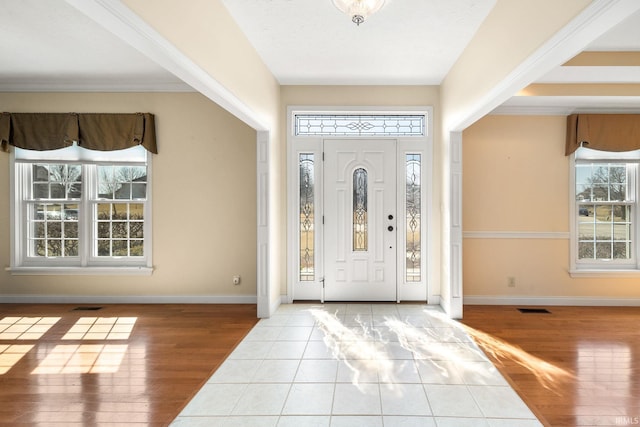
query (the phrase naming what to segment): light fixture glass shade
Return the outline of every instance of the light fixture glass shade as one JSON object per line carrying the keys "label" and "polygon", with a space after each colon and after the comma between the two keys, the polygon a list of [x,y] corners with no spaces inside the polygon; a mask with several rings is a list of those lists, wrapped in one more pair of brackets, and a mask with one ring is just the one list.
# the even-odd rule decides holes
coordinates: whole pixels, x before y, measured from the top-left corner
{"label": "light fixture glass shade", "polygon": [[351,17],[352,21],[358,25],[365,21],[368,17],[379,10],[384,4],[386,0],[332,0],[335,6],[344,13]]}

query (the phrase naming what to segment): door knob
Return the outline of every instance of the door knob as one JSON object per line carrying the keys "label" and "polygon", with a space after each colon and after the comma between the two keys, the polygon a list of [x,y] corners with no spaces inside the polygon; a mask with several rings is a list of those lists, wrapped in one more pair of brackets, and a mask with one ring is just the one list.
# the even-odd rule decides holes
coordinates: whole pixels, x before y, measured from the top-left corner
{"label": "door knob", "polygon": [[388,231],[393,231],[394,227],[390,225],[390,226],[387,227]]}

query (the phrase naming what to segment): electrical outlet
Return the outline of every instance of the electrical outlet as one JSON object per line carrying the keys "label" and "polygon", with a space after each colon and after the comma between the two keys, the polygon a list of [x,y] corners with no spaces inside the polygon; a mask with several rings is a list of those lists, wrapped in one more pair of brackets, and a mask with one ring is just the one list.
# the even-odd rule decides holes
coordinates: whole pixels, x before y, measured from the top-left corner
{"label": "electrical outlet", "polygon": [[512,276],[508,276],[510,277],[507,277],[507,286],[510,287],[516,287],[516,278]]}
{"label": "electrical outlet", "polygon": [[234,276],[233,277],[233,284],[235,285],[239,285],[241,280],[240,276],[238,275]]}

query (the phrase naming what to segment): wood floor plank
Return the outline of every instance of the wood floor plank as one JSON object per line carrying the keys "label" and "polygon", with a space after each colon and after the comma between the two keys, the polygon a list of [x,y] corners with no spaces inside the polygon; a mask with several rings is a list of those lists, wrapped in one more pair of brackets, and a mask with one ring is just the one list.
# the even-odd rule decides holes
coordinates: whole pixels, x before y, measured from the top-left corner
{"label": "wood floor plank", "polygon": [[[0,426],[92,425],[165,426],[171,422],[221,363],[257,322],[256,305],[103,305],[100,310],[73,310],[78,306],[65,304],[0,304]],[[129,335],[65,339],[66,334],[79,323],[94,322],[97,330],[116,331],[117,320],[135,319]],[[23,319],[23,323],[14,325],[13,331],[25,330],[24,325],[41,317],[60,318],[47,329],[37,324],[34,330],[47,330],[37,339],[32,335],[10,339],[2,334],[7,325],[7,319]],[[32,346],[25,354],[20,354],[20,346]]]}
{"label": "wood floor plank", "polygon": [[640,424],[640,307],[546,307],[551,314],[520,313],[515,306],[465,306],[463,324],[467,325],[471,334],[537,416],[548,426],[605,425],[609,426]]}

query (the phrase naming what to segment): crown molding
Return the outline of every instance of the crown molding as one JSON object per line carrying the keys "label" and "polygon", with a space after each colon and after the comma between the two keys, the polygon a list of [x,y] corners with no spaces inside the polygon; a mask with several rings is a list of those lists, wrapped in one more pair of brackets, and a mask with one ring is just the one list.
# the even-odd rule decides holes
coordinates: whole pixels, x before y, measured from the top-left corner
{"label": "crown molding", "polygon": [[126,82],[84,81],[62,82],[58,81],[53,82],[45,81],[23,80],[12,80],[0,82],[0,92],[105,92],[169,92],[176,93],[195,92],[194,89],[185,83],[167,82],[139,81],[128,79]]}
{"label": "crown molding", "polygon": [[601,107],[581,108],[562,106],[518,106],[502,105],[490,112],[489,115],[502,115],[525,116],[531,115],[546,116],[566,116],[579,113],[586,114],[640,114],[640,107],[630,108],[608,107]]}
{"label": "crown molding", "polygon": [[[489,115],[536,116],[566,116],[579,113],[584,114],[640,114],[640,105],[637,107],[597,107],[599,106],[585,107],[552,106],[501,105],[489,113]],[[593,103],[597,104],[597,100]]]}

